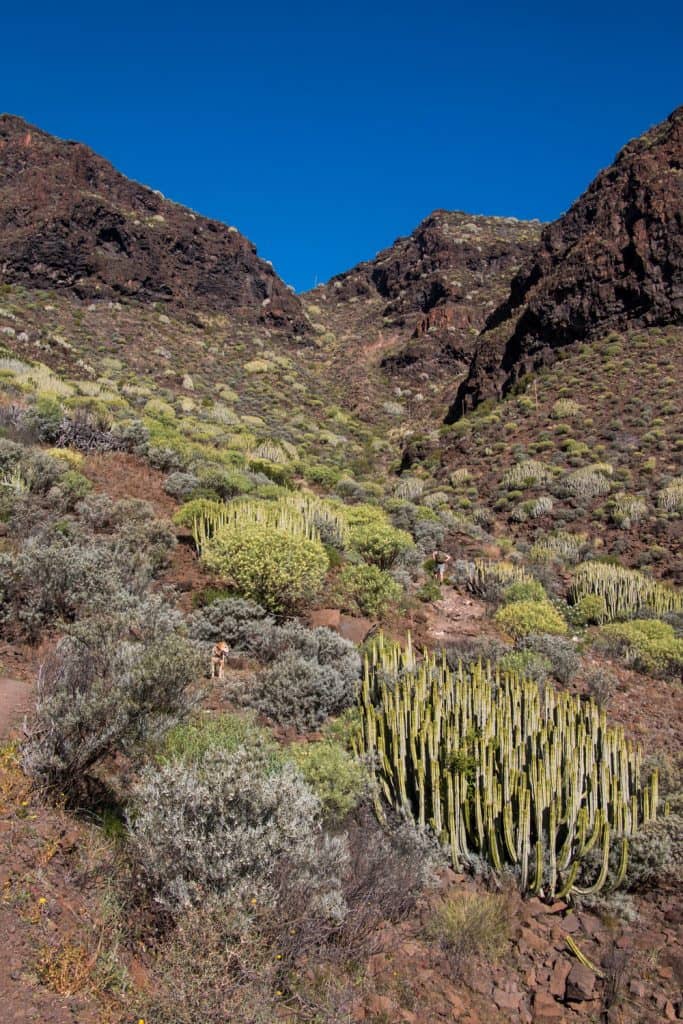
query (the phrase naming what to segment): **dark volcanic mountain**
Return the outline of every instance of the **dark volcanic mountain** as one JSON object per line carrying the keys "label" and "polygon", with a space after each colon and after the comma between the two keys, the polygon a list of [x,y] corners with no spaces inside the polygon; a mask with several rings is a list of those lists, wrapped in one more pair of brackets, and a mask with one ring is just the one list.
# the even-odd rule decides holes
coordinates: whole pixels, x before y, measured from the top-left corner
{"label": "dark volcanic mountain", "polygon": [[531,253],[540,236],[541,222],[469,215],[465,213],[437,210],[424,220],[410,236],[401,238],[371,261],[365,261],[305,295],[311,315],[333,331],[340,342],[351,344],[361,363],[375,357],[387,371],[427,369],[440,365],[451,374],[467,369],[478,333],[487,317],[508,291],[510,278]]}
{"label": "dark volcanic mountain", "polygon": [[537,251],[512,282],[509,296],[489,319],[478,341],[468,377],[461,386],[448,418],[455,419],[485,398],[500,396],[524,373],[549,361],[553,350],[578,340],[594,338],[614,329],[683,323],[683,107],[679,107],[668,119],[628,145],[618,155],[613,165],[601,173],[564,216],[544,229]]}
{"label": "dark volcanic mountain", "polygon": [[307,324],[299,301],[267,263],[257,257],[255,247],[234,228],[201,216],[128,179],[83,144],[63,141],[34,128],[19,118],[3,114],[0,118],[0,281],[56,290],[67,289],[83,299],[133,298],[146,303],[160,302],[178,310],[207,310],[266,322],[296,332],[304,331]]}

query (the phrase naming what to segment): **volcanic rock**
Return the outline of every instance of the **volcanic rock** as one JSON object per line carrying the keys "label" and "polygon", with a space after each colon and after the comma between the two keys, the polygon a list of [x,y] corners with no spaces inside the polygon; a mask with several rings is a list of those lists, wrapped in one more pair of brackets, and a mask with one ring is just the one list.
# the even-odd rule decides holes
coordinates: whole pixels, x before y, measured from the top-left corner
{"label": "volcanic rock", "polygon": [[304,334],[309,328],[299,301],[265,261],[258,258],[255,247],[233,227],[203,217],[163,197],[160,193],[130,180],[85,145],[57,139],[17,117],[0,114],[0,283],[18,283],[41,289],[68,290],[81,299],[134,299],[147,303],[160,303],[175,310],[223,312]]}
{"label": "volcanic rock", "polygon": [[611,167],[603,171],[564,216],[545,228],[535,254],[513,280],[508,297],[489,318],[477,342],[469,374],[460,386],[448,418],[452,421],[487,398],[502,396],[522,375],[549,362],[556,350],[573,342],[603,336],[611,330],[683,323],[683,106],[676,109],[668,119],[624,147]]}

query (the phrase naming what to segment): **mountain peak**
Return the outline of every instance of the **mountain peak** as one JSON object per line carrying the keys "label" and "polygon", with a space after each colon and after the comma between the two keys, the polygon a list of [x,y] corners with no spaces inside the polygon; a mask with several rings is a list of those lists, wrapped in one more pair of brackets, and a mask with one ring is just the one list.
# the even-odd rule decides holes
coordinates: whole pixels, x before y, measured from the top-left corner
{"label": "mountain peak", "polygon": [[268,264],[257,256],[255,246],[233,227],[207,218],[164,198],[162,193],[128,179],[84,144],[63,141],[11,114],[2,114],[0,122],[0,282],[69,291],[82,299],[134,299],[144,302],[159,302],[175,309],[205,310],[263,322],[301,334],[308,329],[300,302]]}
{"label": "mountain peak", "polygon": [[679,107],[664,121],[624,147],[610,167],[600,173],[586,191],[561,218],[545,228],[533,257],[512,281],[508,296],[489,318],[479,338],[467,379],[461,384],[448,418],[454,420],[485,398],[500,396],[523,374],[548,362],[554,350],[571,343],[629,327],[661,326],[683,322],[683,107]]}

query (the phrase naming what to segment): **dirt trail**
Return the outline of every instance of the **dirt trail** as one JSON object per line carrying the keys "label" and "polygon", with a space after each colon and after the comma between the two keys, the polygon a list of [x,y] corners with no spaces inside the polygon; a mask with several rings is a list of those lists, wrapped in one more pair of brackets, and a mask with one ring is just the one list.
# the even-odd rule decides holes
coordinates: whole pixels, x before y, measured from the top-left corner
{"label": "dirt trail", "polygon": [[486,607],[482,602],[461,593],[451,587],[443,586],[441,599],[426,606],[425,610],[426,622],[426,636],[428,645],[438,647],[457,642],[465,637],[470,638],[491,632],[491,625],[486,619]]}
{"label": "dirt trail", "polygon": [[24,717],[28,713],[31,704],[32,688],[27,682],[17,679],[0,677],[0,741],[7,739],[12,733],[17,731]]}

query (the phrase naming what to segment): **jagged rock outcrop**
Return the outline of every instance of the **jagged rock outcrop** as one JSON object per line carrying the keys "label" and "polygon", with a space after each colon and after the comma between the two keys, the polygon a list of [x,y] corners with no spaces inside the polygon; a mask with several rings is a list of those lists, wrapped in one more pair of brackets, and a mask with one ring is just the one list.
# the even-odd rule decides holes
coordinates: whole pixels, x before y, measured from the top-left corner
{"label": "jagged rock outcrop", "polygon": [[501,396],[522,374],[551,360],[554,350],[571,343],[629,327],[659,326],[683,322],[683,107],[677,108],[668,119],[627,145],[564,216],[544,229],[537,251],[512,282],[509,296],[489,318],[477,342],[469,374],[461,385],[448,417],[452,421],[486,398]]}
{"label": "jagged rock outcrop", "polygon": [[237,229],[204,217],[164,198],[161,194],[126,178],[82,143],[62,141],[11,115],[0,115],[0,281],[54,290],[67,289],[82,299],[134,299],[145,303],[160,302],[176,310],[203,310],[265,322],[298,333],[307,331],[307,322],[298,299]]}
{"label": "jagged rock outcrop", "polygon": [[437,210],[419,224],[411,235],[400,239],[373,259],[362,263],[306,294],[313,320],[317,319],[354,348],[354,354],[363,363],[368,357],[377,360],[387,372],[426,370],[442,365],[451,373],[466,371],[478,333],[490,313],[507,292],[511,277],[532,251],[540,236],[541,224],[537,221],[525,222],[512,218],[481,217],[456,211]]}

